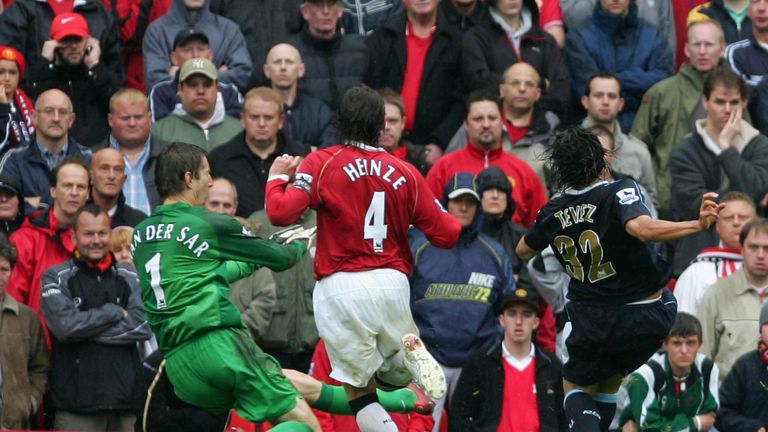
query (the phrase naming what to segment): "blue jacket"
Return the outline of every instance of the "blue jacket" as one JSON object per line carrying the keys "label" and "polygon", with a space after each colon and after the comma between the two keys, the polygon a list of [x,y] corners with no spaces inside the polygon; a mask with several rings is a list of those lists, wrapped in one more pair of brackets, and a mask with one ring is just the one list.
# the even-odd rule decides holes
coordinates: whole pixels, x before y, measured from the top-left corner
{"label": "blue jacket", "polygon": [[752,87],[755,88],[765,75],[768,74],[768,50],[762,46],[752,35],[748,38],[728,45],[725,53],[725,57],[732,69],[736,72]]}
{"label": "blue jacket", "polygon": [[571,76],[575,100],[579,100],[585,93],[585,85],[589,78],[598,71],[605,71],[615,74],[621,83],[623,96],[625,101],[623,109],[619,116],[619,121],[623,130],[630,130],[644,93],[654,84],[674,74],[674,61],[672,52],[663,36],[656,27],[651,26],[638,18],[636,2],[631,0],[627,17],[612,15],[602,10],[599,1],[596,5],[593,20],[578,28],[568,32],[565,51]]}
{"label": "blue jacket", "polygon": [[411,310],[423,341],[438,362],[449,367],[462,367],[471,354],[481,348],[487,348],[498,341],[503,333],[497,318],[502,308],[503,295],[515,288],[511,264],[501,245],[487,235],[478,233],[477,217],[473,225],[463,229],[458,243],[452,250],[442,249],[432,246],[420,231],[412,229],[409,235],[410,246],[414,256],[414,269],[410,277],[411,291]]}
{"label": "blue jacket", "polygon": [[[748,16],[739,24],[736,23],[726,8],[723,0],[711,0],[692,9],[691,14],[697,13],[718,22],[722,27],[725,38],[726,44],[730,44],[750,37],[752,34],[752,25],[751,20]],[[702,17],[695,16],[698,21]]]}
{"label": "blue jacket", "polygon": [[[43,159],[38,147],[35,137],[28,146],[13,149],[7,152],[0,161],[0,174],[7,176],[17,181],[21,188],[21,196],[26,197],[40,197],[40,203],[52,204],[52,199],[50,195],[51,181],[51,171]],[[79,144],[70,137],[67,144],[66,156],[82,155],[86,164],[90,164],[92,153],[90,149]]]}
{"label": "blue jacket", "polygon": [[[145,77],[148,89],[159,82],[168,78],[168,71],[171,65],[170,58],[175,37],[181,30],[192,28],[205,34],[208,39],[213,56],[212,62],[218,67],[227,64],[227,70],[218,72],[219,82],[232,83],[245,92],[248,87],[253,70],[253,66],[245,40],[239,27],[232,21],[210,11],[209,0],[205,0],[194,20],[187,9],[183,0],[172,0],[170,8],[166,14],[160,17],[149,25],[144,36],[143,46]],[[259,69],[263,66],[258,64]]]}

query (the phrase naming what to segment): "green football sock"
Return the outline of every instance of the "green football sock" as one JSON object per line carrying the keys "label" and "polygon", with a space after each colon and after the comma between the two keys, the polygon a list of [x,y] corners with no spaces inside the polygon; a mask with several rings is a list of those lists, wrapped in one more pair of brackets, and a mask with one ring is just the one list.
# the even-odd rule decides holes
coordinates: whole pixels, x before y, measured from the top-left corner
{"label": "green football sock", "polygon": [[[324,383],[318,400],[311,407],[333,414],[342,415],[353,415],[352,410],[348,402],[344,388],[341,386],[334,386]],[[377,390],[377,395],[381,404],[387,412],[394,412],[407,413],[412,412],[418,399],[417,395],[411,390],[407,388],[391,391],[387,391]]]}
{"label": "green football sock", "polygon": [[274,432],[312,432],[312,428],[304,423],[300,423],[295,421],[287,421],[273,426],[270,430]]}

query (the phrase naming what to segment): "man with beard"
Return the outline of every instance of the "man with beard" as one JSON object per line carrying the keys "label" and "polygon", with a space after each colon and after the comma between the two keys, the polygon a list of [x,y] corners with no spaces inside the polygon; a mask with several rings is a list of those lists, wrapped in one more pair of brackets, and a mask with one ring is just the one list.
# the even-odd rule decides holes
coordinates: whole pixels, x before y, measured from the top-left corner
{"label": "man with beard", "polygon": [[50,39],[43,44],[41,55],[42,59],[33,65],[27,78],[31,98],[36,99],[43,91],[53,88],[61,89],[71,97],[74,112],[77,120],[72,128],[72,135],[79,142],[91,147],[105,139],[109,133],[107,118],[109,110],[109,98],[120,86],[122,78],[106,67],[101,61],[102,51],[98,40],[90,36],[88,23],[81,15],[74,13],[65,13],[55,17],[51,26]]}

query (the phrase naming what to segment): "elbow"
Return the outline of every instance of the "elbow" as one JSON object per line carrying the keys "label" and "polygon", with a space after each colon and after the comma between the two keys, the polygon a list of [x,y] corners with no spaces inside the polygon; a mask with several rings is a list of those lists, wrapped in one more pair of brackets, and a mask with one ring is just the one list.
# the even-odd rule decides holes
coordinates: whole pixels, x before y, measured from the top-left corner
{"label": "elbow", "polygon": [[272,206],[266,206],[266,213],[271,224],[275,226],[281,227],[291,225],[295,219],[292,219],[288,213],[272,210]]}
{"label": "elbow", "polygon": [[67,332],[63,331],[63,329],[56,325],[50,325],[50,322],[46,322],[51,335],[53,337],[60,343],[70,343],[75,341],[76,339],[71,332]]}
{"label": "elbow", "polygon": [[655,241],[655,240],[650,234],[650,233],[640,230],[634,232],[630,232],[631,235],[636,238],[642,242],[646,242]]}
{"label": "elbow", "polygon": [[534,257],[536,256],[536,252],[531,250],[521,250],[519,246],[517,247],[515,252],[518,257],[522,260],[524,261],[528,261]]}

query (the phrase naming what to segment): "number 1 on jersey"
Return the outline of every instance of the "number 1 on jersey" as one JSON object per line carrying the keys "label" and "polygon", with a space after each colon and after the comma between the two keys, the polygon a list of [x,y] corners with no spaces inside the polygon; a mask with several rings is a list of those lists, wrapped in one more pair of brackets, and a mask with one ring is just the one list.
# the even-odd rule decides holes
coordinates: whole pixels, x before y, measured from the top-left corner
{"label": "number 1 on jersey", "polygon": [[160,272],[160,253],[155,253],[152,257],[145,265],[145,271],[150,274],[150,285],[156,297],[156,306],[158,310],[166,309],[167,305],[163,289],[160,284],[161,277]]}
{"label": "number 1 on jersey", "polygon": [[386,192],[382,191],[378,191],[374,193],[366,213],[364,223],[364,240],[373,240],[373,252],[383,252],[383,242],[387,237],[387,231],[388,227],[385,223],[385,204]]}

